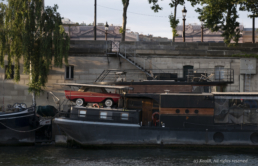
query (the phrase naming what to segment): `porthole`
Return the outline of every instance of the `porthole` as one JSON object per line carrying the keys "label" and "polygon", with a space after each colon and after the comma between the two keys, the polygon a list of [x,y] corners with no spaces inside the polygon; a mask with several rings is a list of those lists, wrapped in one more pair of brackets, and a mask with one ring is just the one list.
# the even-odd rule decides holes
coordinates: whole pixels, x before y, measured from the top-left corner
{"label": "porthole", "polygon": [[185,113],[187,113],[188,115],[189,111],[188,108],[187,110],[186,108]]}
{"label": "porthole", "polygon": [[251,134],[250,139],[252,142],[253,143],[258,143],[258,133],[256,132],[255,132]]}
{"label": "porthole", "polygon": [[176,113],[180,113],[180,110],[178,109],[177,108]]}
{"label": "porthole", "polygon": [[200,112],[197,110],[194,111],[196,115],[197,114]]}
{"label": "porthole", "polygon": [[216,132],[213,136],[213,140],[217,143],[219,143],[223,142],[224,138],[224,135],[220,132]]}

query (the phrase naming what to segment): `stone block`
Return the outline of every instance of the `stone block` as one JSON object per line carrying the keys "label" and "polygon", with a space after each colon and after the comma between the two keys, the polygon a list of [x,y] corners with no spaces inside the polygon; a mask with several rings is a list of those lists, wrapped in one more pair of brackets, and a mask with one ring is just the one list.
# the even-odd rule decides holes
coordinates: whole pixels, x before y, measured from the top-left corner
{"label": "stone block", "polygon": [[230,63],[226,62],[224,68],[230,68]]}
{"label": "stone block", "polygon": [[25,96],[29,95],[29,91],[28,90],[24,90],[24,94]]}
{"label": "stone block", "polygon": [[49,84],[53,84],[57,83],[57,80],[48,80],[47,84],[48,83]]}
{"label": "stone block", "polygon": [[80,75],[80,80],[84,80],[95,79],[99,76],[97,75]]}
{"label": "stone block", "polygon": [[11,101],[12,99],[14,103],[18,102],[19,101],[25,101],[26,100],[26,96],[21,96],[23,97],[19,96],[12,96],[12,97]]}
{"label": "stone block", "polygon": [[209,46],[209,43],[207,42],[199,42],[198,45],[198,47],[203,46]]}
{"label": "stone block", "polygon": [[59,79],[61,80],[57,80],[57,83],[64,83],[66,81],[63,79]]}
{"label": "stone block", "polygon": [[29,79],[29,75],[20,75],[20,79]]}
{"label": "stone block", "polygon": [[200,68],[200,63],[196,62],[194,62],[194,69],[196,69]]}
{"label": "stone block", "polygon": [[62,75],[51,75],[47,77],[50,79],[53,80],[58,80],[62,79]]}
{"label": "stone block", "polygon": [[24,85],[18,84],[14,84],[14,89],[17,90],[23,90],[28,88],[29,87]]}
{"label": "stone block", "polygon": [[10,94],[13,95],[18,95],[18,91],[10,91]]}
{"label": "stone block", "polygon": [[18,94],[16,95],[20,96],[24,96],[24,90],[17,90]]}
{"label": "stone block", "polygon": [[75,77],[74,75],[74,80],[79,80],[80,78],[79,74],[78,76],[77,74]]}
{"label": "stone block", "polygon": [[89,73],[92,74],[101,74],[102,73],[104,69],[89,69]]}
{"label": "stone block", "polygon": [[30,81],[29,80],[25,80],[24,83],[26,85],[28,85]]}
{"label": "stone block", "polygon": [[64,83],[75,83],[75,80],[64,80]]}
{"label": "stone block", "polygon": [[210,51],[211,50],[207,51],[207,55],[213,56],[222,57],[225,55],[225,51],[212,51],[214,50]]}
{"label": "stone block", "polygon": [[204,51],[208,50],[208,46],[199,46],[195,49],[200,50],[206,50]]}

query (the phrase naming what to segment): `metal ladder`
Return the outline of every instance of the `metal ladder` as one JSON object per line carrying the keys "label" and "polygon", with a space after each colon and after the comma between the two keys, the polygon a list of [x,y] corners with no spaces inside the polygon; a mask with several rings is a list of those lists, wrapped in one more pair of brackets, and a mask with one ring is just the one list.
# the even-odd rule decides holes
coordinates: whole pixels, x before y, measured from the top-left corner
{"label": "metal ladder", "polygon": [[110,72],[110,70],[104,70],[95,81],[96,82],[102,82]]}
{"label": "metal ladder", "polygon": [[146,74],[147,76],[152,77],[153,77],[151,73],[139,65],[140,64],[134,63],[136,62],[131,59],[127,57],[121,53],[118,53],[119,56],[126,60],[130,63],[135,66]]}
{"label": "metal ladder", "polygon": [[251,74],[245,74],[245,80],[244,91],[246,92],[250,92],[251,90]]}

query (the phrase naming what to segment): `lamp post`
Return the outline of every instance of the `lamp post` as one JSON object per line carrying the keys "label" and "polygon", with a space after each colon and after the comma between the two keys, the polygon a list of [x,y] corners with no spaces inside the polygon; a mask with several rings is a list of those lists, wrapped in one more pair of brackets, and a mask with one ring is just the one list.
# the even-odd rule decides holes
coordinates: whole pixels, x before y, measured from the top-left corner
{"label": "lamp post", "polygon": [[203,42],[203,32],[204,26],[203,28],[204,21],[205,20],[201,19],[201,42]]}
{"label": "lamp post", "polygon": [[94,40],[96,40],[97,36],[96,30],[97,28],[96,29],[97,24],[96,26],[97,22],[97,0],[95,0],[94,7]]}
{"label": "lamp post", "polygon": [[253,20],[252,33],[252,43],[256,44],[255,43],[255,15],[253,15]]}
{"label": "lamp post", "polygon": [[105,39],[107,42],[107,32],[109,28],[109,26],[107,22],[106,21],[105,30]]}
{"label": "lamp post", "polygon": [[183,42],[185,42],[185,23],[186,17],[185,19],[187,11],[185,7],[185,5],[183,11],[182,9],[183,21]]}

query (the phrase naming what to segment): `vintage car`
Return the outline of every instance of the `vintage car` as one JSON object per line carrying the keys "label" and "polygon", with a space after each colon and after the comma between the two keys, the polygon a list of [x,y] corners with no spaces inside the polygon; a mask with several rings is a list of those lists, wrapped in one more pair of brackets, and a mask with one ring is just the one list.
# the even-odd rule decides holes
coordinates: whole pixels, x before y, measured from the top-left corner
{"label": "vintage car", "polygon": [[110,107],[117,103],[121,96],[119,95],[121,94],[108,93],[105,88],[101,87],[91,87],[83,86],[77,91],[75,91],[65,90],[65,95],[68,100],[73,101],[77,104],[76,105],[82,106],[87,104],[85,103],[104,103],[104,106],[109,107]]}

